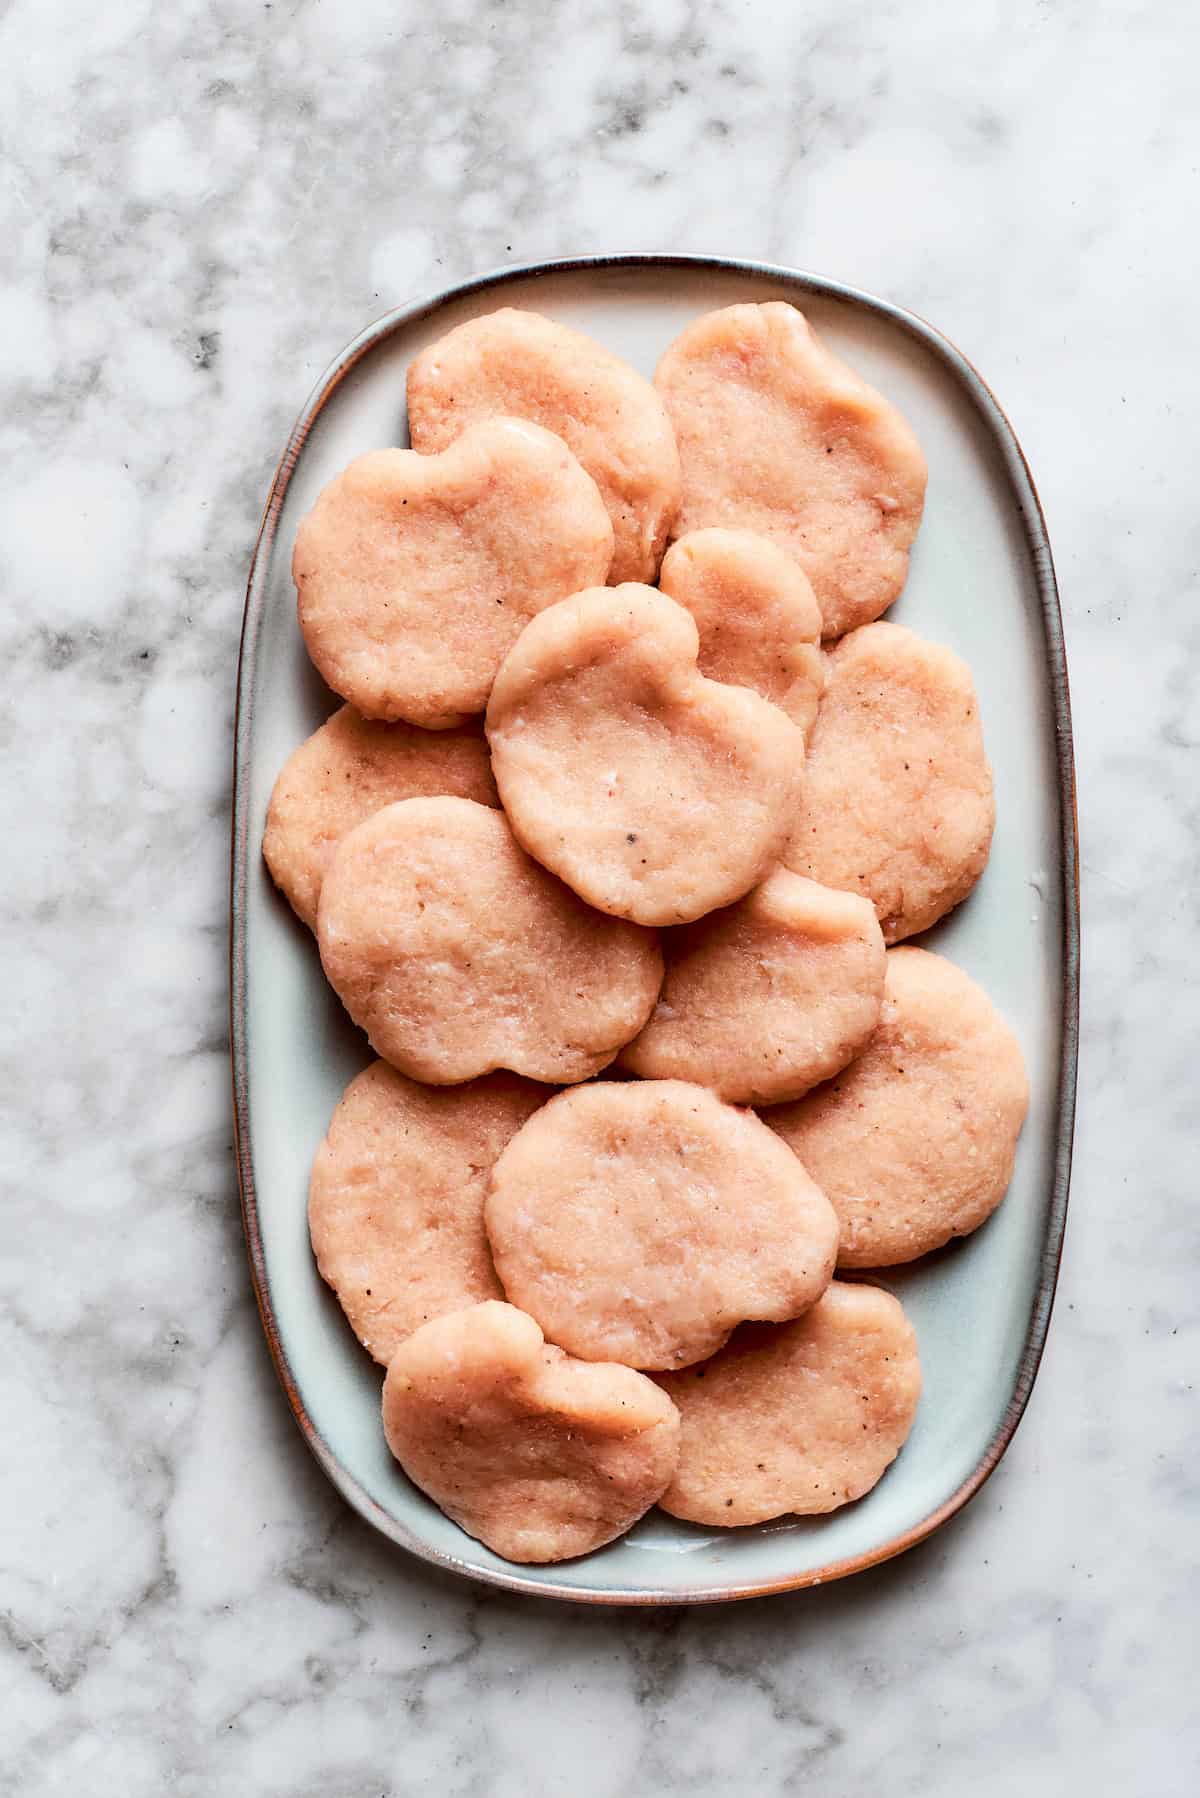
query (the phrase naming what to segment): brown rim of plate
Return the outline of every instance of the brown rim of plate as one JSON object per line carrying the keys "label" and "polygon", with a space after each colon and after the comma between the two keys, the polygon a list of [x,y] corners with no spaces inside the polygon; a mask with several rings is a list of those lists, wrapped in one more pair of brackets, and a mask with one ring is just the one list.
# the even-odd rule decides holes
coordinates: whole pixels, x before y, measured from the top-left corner
{"label": "brown rim of plate", "polygon": [[[1077,1073],[1080,938],[1078,832],[1069,688],[1060,604],[1044,513],[1025,457],[1008,418],[973,365],[949,340],[921,317],[842,282],[768,263],[706,255],[637,253],[570,258],[506,267],[457,284],[429,298],[390,311],[359,333],[321,377],[294,426],[272,481],[249,570],[237,673],[231,862],[230,1013],[235,1152],[250,1269],[258,1308],[274,1366],[305,1441],[335,1486],[358,1513],[388,1537],[420,1558],[446,1570],[529,1596],[618,1605],[696,1604],[737,1600],[822,1585],[879,1564],[920,1543],[967,1504],[997,1467],[1025,1410],[1045,1345],[1062,1253],[1071,1169]],[[1038,589],[1053,703],[1062,834],[1063,984],[1054,1171],[1034,1303],[1013,1392],[1003,1417],[975,1468],[950,1496],[914,1526],[867,1553],[766,1582],[670,1590],[611,1588],[587,1590],[474,1565],[428,1546],[383,1509],[347,1471],[307,1414],[282,1344],[262,1244],[250,1148],[250,1104],[245,1003],[249,796],[245,774],[249,753],[256,630],[264,604],[266,553],[271,548],[285,494],[306,439],[328,398],[367,353],[393,333],[459,299],[544,275],[643,269],[741,273],[821,297],[845,301],[887,320],[932,352],[956,376],[992,435],[1015,493]]]}

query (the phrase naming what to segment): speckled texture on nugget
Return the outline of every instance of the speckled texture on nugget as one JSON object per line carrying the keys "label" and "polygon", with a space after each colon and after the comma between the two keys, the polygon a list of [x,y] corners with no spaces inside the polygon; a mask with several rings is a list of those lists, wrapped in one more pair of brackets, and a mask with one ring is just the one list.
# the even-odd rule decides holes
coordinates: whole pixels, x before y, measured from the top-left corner
{"label": "speckled texture on nugget", "polygon": [[818,1181],[838,1212],[841,1234],[839,1265],[850,1268],[878,1267],[909,1261],[977,1228],[999,1204],[1010,1184],[1017,1142],[1028,1108],[1028,1084],[1019,1043],[985,992],[946,958],[910,946],[888,951],[882,1021],[862,1053],[840,1075],[796,1103],[763,1113]]}
{"label": "speckled texture on nugget", "polygon": [[680,498],[680,464],[670,420],[653,384],[594,339],[537,313],[506,307],[460,325],[416,357],[408,373],[408,412],[411,441],[418,451],[440,451],[472,422],[498,413],[533,420],[562,439],[595,481],[612,520],[615,544],[610,580],[654,580]]}
{"label": "speckled texture on nugget", "polygon": [[803,1317],[781,1326],[744,1325],[712,1361],[658,1381],[681,1411],[681,1442],[677,1475],[659,1503],[671,1514],[700,1524],[732,1526],[760,1523],[779,1516],[825,1514],[866,1494],[884,1474],[910,1433],[922,1387],[916,1337],[896,1298],[873,1286],[834,1282]]}
{"label": "speckled texture on nugget", "polygon": [[485,709],[496,668],[530,616],[559,599],[608,575],[612,557],[612,526],[595,484],[560,440],[526,421],[492,418],[472,427],[437,457],[386,448],[359,457],[323,490],[297,531],[293,561],[300,625],[310,657],[327,684],[366,716],[443,729]]}
{"label": "speckled texture on nugget", "polygon": [[401,1341],[429,1319],[501,1295],[482,1220],[488,1175],[499,1151],[552,1091],[511,1073],[496,1073],[457,1087],[432,1087],[412,1081],[384,1062],[375,1062],[349,1083],[314,1159],[309,1192],[309,1232],[320,1273],[334,1290],[356,1336],[377,1361],[387,1366]]}
{"label": "speckled texture on nugget", "polygon": [[494,1165],[484,1217],[497,1271],[509,1299],[534,1315],[549,1339],[584,1359],[617,1361],[641,1368],[676,1368],[712,1354],[742,1318],[789,1319],[813,1303],[832,1277],[838,1239],[835,1214],[798,1161],[753,1113],[725,1105],[707,1090],[677,1080],[590,1083],[553,1098],[516,1133]]}
{"label": "speckled texture on nugget", "polygon": [[521,851],[502,813],[464,799],[444,797],[403,800],[376,813],[341,840],[325,878],[319,903],[317,933],[322,962],[330,982],[379,1055],[413,1078],[435,1084],[455,1084],[503,1067],[549,1084],[584,1080],[608,1063],[648,1017],[661,983],[662,963],[655,935],[627,922],[598,915]]}
{"label": "speckled texture on nugget", "polygon": [[520,1563],[550,1563],[585,1554],[622,1534],[655,1503],[673,1475],[678,1450],[679,1420],[674,1406],[652,1380],[623,1366],[579,1362],[544,1342],[537,1323],[510,1305],[488,1302],[425,1324],[401,1345],[388,1368],[382,1403],[385,1439],[406,1474],[461,1528],[502,1556]]}
{"label": "speckled texture on nugget", "polygon": [[902,590],[924,503],[927,468],[919,445],[900,412],[828,349],[797,309],[783,302],[737,305],[705,315],[688,326],[662,357],[655,379],[675,429],[683,472],[683,494],[674,535],[714,525],[761,531],[794,556],[808,575],[822,610],[823,635],[830,639],[880,616]]}
{"label": "speckled texture on nugget", "polygon": [[435,732],[404,724],[364,720],[350,706],[343,706],[289,756],[271,794],[262,851],[272,877],[303,921],[314,928],[321,882],[338,842],[354,826],[388,803],[411,797],[450,794],[498,807],[487,744],[479,722]]}
{"label": "speckled texture on nugget", "polygon": [[840,1069],[861,1049],[880,1019],[886,949],[872,906],[862,897],[826,888],[780,867],[735,905],[662,935],[666,974],[654,1012],[639,1036],[620,1053],[619,1064],[644,1078],[679,1078],[706,1085],[731,1102],[769,1104],[796,1098]]}
{"label": "speckled texture on nugget", "polygon": [[985,752],[977,696],[969,667],[955,653],[897,625],[881,622],[851,633],[829,654],[827,686],[809,743],[800,800],[785,861],[795,870],[826,885],[857,892],[873,901],[886,941],[892,943],[929,928],[970,893],[987,863],[995,818],[992,775]]}
{"label": "speckled texture on nugget", "polygon": [[809,580],[795,559],[764,536],[749,531],[714,528],[692,532],[672,545],[661,564],[659,589],[692,612],[700,634],[699,671],[713,680],[749,687],[782,709],[805,734],[812,728],[824,683],[824,662],[820,651],[821,613]]}
{"label": "speckled texture on nugget", "polygon": [[794,812],[803,754],[801,735],[779,709],[748,689],[706,680],[697,669],[699,642],[695,621],[683,607],[651,588],[632,583],[582,592],[545,612],[525,629],[500,669],[488,708],[487,728],[497,786],[515,832],[529,852],[600,910],[652,925],[686,922],[737,898],[759,880],[780,856]]}

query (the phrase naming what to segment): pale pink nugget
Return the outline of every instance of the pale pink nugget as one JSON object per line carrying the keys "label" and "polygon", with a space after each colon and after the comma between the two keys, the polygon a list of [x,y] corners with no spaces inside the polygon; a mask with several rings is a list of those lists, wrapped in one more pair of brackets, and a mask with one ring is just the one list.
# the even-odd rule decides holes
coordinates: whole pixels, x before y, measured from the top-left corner
{"label": "pale pink nugget", "polygon": [[878,617],[894,600],[906,581],[909,553],[922,516],[926,483],[926,461],[901,413],[828,349],[798,310],[785,302],[736,305],[698,318],[673,342],[660,361],[655,381],[675,428],[683,472],[683,495],[674,536],[711,526],[740,528],[765,534],[796,558],[811,581],[822,611],[824,637],[832,638]]}
{"label": "pale pink nugget", "polygon": [[321,883],[338,842],[351,828],[389,803],[411,797],[450,794],[498,807],[486,741],[478,724],[433,732],[404,724],[363,720],[350,706],[343,706],[288,758],[272,792],[262,850],[272,877],[303,921],[314,928]]}
{"label": "pale pink nugget", "polygon": [[615,544],[610,580],[654,580],[680,498],[680,463],[669,418],[655,387],[633,368],[593,339],[541,314],[504,307],[459,325],[416,357],[408,370],[408,411],[411,442],[420,452],[444,450],[470,423],[498,414],[533,420],[562,439],[595,481],[612,520]]}
{"label": "pale pink nugget", "polygon": [[1017,1142],[1028,1108],[1028,1084],[1020,1047],[1010,1028],[980,987],[945,957],[908,946],[888,951],[882,1021],[861,1054],[843,1072],[796,1103],[768,1110],[763,1116],[817,1179],[838,1212],[841,1232],[840,1267],[882,1267],[912,1260],[978,1228],[1002,1200],[1011,1180]]}
{"label": "pale pink nugget", "polygon": [[811,737],[792,835],[783,859],[796,871],[826,885],[860,893],[873,902],[887,943],[928,929],[970,893],[988,861],[995,819],[992,775],[985,752],[977,698],[970,670],[960,657],[898,625],[880,622],[849,634],[829,653],[827,686]]}
{"label": "pale pink nugget", "polygon": [[298,528],[293,557],[300,626],[311,658],[328,685],[368,717],[443,729],[485,709],[496,668],[526,622],[542,608],[607,576],[612,556],[612,528],[596,485],[560,440],[526,420],[491,418],[472,427],[439,455],[423,456],[412,450],[382,449],[361,456],[325,488]]}
{"label": "pale pink nugget", "polygon": [[838,1230],[832,1208],[798,1161],[753,1114],[724,1104],[704,1088],[678,1081],[590,1083],[553,1098],[516,1133],[494,1165],[484,1217],[497,1271],[509,1299],[534,1315],[549,1339],[586,1360],[615,1360],[640,1368],[675,1368],[713,1353],[742,1318],[790,1319],[815,1301],[833,1276]]}
{"label": "pale pink nugget", "polygon": [[878,1023],[883,996],[885,948],[870,902],[854,895],[825,888],[781,868],[733,906],[661,935],[666,971],[656,1008],[639,1036],[620,1053],[620,1065],[647,1079],[678,1078],[701,1083],[732,1102],[769,1104],[795,1098],[838,1071],[861,1049]]}
{"label": "pale pink nugget", "polygon": [[599,910],[649,925],[686,922],[741,896],[778,861],[794,817],[804,741],[786,716],[754,691],[705,679],[696,666],[700,640],[691,613],[656,590],[633,583],[584,591],[546,611],[523,631],[497,676],[486,718],[497,786],[514,831],[527,850]]}
{"label": "pale pink nugget", "polygon": [[769,539],[749,531],[714,528],[691,532],[673,544],[662,562],[659,589],[692,612],[700,634],[699,671],[708,678],[751,688],[782,709],[806,735],[812,726],[824,684],[824,665],[820,649],[821,613],[810,583],[796,560]]}
{"label": "pale pink nugget", "polygon": [[590,1552],[625,1532],[654,1504],[671,1479],[678,1454],[679,1420],[674,1406],[650,1379],[625,1367],[581,1362],[546,1344],[534,1320],[509,1305],[491,1302],[428,1322],[403,1343],[391,1361],[383,1390],[383,1423],[388,1446],[407,1475],[462,1529],[508,1560],[525,1563],[555,1562]]}
{"label": "pale pink nugget", "polygon": [[710,1526],[751,1525],[789,1514],[823,1515],[859,1498],[875,1486],[899,1452],[911,1430],[922,1386],[915,1334],[896,1298],[872,1286],[834,1282],[803,1317],[780,1326],[744,1325],[719,1354],[703,1365],[658,1380],[681,1414],[681,1443],[677,1475],[659,1502],[671,1515]]}
{"label": "pale pink nugget", "polygon": [[461,1086],[437,1088],[416,1083],[381,1061],[358,1074],[345,1091],[314,1161],[309,1192],[309,1229],[321,1277],[333,1288],[357,1337],[377,1361],[387,1366],[401,1341],[429,1319],[501,1295],[482,1220],[488,1173],[502,1147],[552,1091],[512,1074],[498,1072]]}
{"label": "pale pink nugget", "polygon": [[441,1085],[467,1081],[501,1066],[551,1084],[584,1080],[607,1064],[645,1022],[659,990],[663,964],[654,934],[622,920],[599,916],[523,852],[501,813],[465,799],[444,797],[404,800],[380,810],[341,840],[325,878],[318,908],[317,936],[323,966],[332,985],[379,1055],[415,1079]]}

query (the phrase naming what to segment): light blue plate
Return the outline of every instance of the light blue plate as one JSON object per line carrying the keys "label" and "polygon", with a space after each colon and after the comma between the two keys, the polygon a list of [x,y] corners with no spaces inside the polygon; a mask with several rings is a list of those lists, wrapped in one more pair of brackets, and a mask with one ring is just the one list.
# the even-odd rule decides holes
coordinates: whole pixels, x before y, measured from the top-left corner
{"label": "light blue plate", "polygon": [[[555,264],[498,273],[385,317],[353,342],[323,379],[294,429],[273,484],[249,579],[239,679],[232,890],[232,1032],[238,1156],[251,1269],[272,1355],[306,1440],[349,1503],[399,1544],[434,1563],[510,1588],[592,1601],[669,1603],[742,1597],[826,1581],[889,1557],[924,1537],[977,1491],[1004,1451],[1029,1396],[1048,1324],[1067,1203],[1075,1082],[1078,944],[1077,867],[1069,709],[1061,625],[1049,545],[1030,475],[1007,420],[971,366],[930,326],[877,300],[822,278],[720,259],[634,256]],[[1028,1063],[1033,1097],[1008,1200],[981,1230],[953,1248],[888,1278],[917,1329],[926,1384],[915,1428],[898,1461],[869,1496],[828,1518],[714,1533],[651,1513],[624,1539],[586,1558],[547,1569],[509,1564],[466,1536],[407,1481],[387,1452],[379,1424],[380,1371],[357,1346],[309,1253],[305,1196],[311,1158],[347,1080],[372,1057],[323,979],[313,942],[268,881],[259,850],[271,785],[286,756],[337,704],[311,670],[297,629],[289,560],[296,527],[323,485],[360,451],[405,441],[405,369],[412,356],[459,321],[503,304],[540,310],[588,332],[646,373],[687,320],[718,305],[781,298],[799,304],[831,346],[898,405],[916,430],[930,464],[928,503],[906,590],[888,616],[956,649],[975,671],[999,815],[991,861],[975,895],[926,939],[978,978],[1016,1029]]]}

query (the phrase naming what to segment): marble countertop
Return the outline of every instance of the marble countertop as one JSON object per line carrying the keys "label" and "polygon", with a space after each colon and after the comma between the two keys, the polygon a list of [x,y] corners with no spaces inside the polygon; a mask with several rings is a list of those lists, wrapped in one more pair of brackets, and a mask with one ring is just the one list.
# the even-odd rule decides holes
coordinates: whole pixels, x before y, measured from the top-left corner
{"label": "marble countertop", "polygon": [[[174,6],[11,0],[0,26],[6,90],[0,308],[0,619],[8,678],[3,716],[4,1222],[0,1302],[0,1794],[253,1798],[793,1793],[1185,1798],[1200,1777],[1192,1628],[1198,1620],[1196,1084],[1200,615],[1197,605],[1197,13],[1183,2],[785,7],[772,0],[443,0],[181,0]],[[393,1552],[341,1504],[302,1445],[271,1373],[249,1291],[232,1167],[225,1014],[227,838],[234,668],[248,553],[280,443],[318,372],[364,322],[406,298],[497,263],[612,249],[710,250],[778,260],[848,279],[929,316],[977,362],[1009,411],[1039,479],[1057,552],[1074,687],[1086,912],[1082,1071],[1074,1196],[1057,1311],[1038,1388],[1006,1461],[970,1509],[921,1549],[842,1586],[718,1610],[599,1614],[470,1589]]]}

